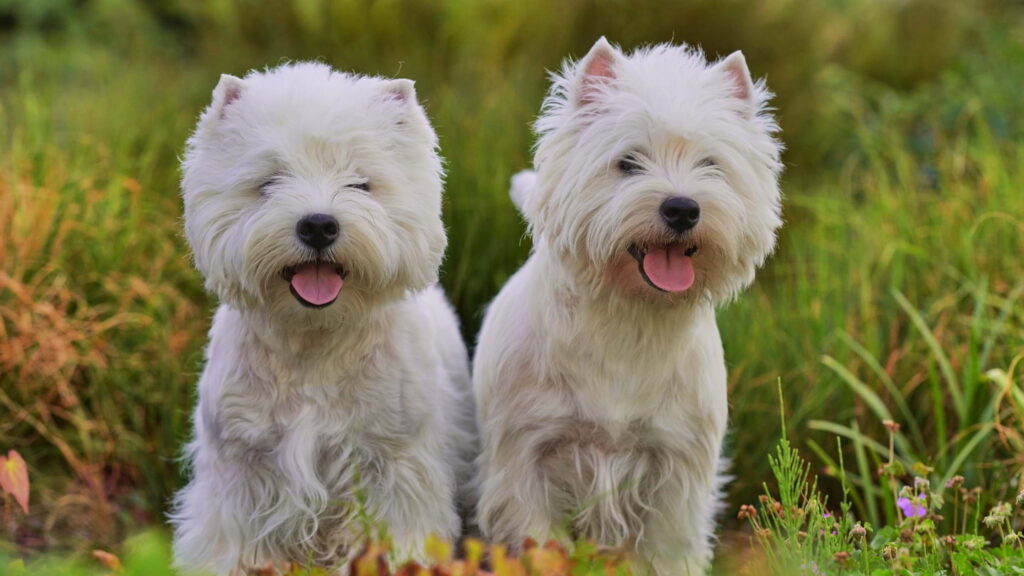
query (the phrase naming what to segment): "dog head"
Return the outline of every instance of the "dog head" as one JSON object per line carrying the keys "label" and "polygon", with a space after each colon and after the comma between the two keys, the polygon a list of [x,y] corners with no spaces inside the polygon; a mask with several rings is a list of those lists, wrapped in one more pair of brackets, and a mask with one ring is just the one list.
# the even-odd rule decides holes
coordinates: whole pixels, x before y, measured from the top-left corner
{"label": "dog head", "polygon": [[770,96],[763,83],[754,84],[740,52],[710,65],[701,52],[685,46],[657,45],[626,55],[601,38],[581,61],[567,64],[554,81],[535,129],[540,136],[534,161],[538,180],[522,200],[522,209],[539,244],[563,260],[583,284],[597,289],[610,288],[628,297],[671,303],[703,298],[718,304],[731,298],[751,282],[757,269],[774,248],[776,230],[781,226],[779,181],[781,145],[774,136],[778,128],[765,107]]}
{"label": "dog head", "polygon": [[248,74],[244,79],[223,75],[185,150],[182,184],[186,235],[209,290],[231,305],[245,310],[257,307],[278,316],[326,318],[398,296],[406,290],[422,288],[435,281],[446,243],[441,217],[442,170],[435,135],[416,97],[412,81],[363,77],[339,73],[320,63],[299,63]]}

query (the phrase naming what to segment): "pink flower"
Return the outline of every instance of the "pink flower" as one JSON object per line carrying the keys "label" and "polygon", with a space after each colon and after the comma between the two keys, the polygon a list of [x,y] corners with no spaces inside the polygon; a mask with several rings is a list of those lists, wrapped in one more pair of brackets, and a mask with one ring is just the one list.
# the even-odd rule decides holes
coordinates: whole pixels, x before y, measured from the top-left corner
{"label": "pink flower", "polygon": [[915,517],[924,517],[927,513],[927,509],[924,503],[924,498],[922,497],[916,498],[912,500],[905,497],[901,497],[895,502],[903,515],[908,518]]}

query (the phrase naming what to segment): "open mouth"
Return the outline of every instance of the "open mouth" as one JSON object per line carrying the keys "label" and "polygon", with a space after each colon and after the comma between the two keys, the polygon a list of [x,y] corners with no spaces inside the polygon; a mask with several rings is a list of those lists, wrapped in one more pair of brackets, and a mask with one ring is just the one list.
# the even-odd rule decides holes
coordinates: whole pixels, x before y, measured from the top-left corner
{"label": "open mouth", "polygon": [[308,261],[303,263],[287,267],[282,270],[281,274],[285,281],[289,282],[290,292],[300,304],[307,307],[317,309],[325,308],[334,302],[340,293],[347,275],[347,271],[340,263],[325,261]]}
{"label": "open mouth", "polygon": [[697,245],[678,243],[646,245],[633,244],[629,246],[628,251],[631,256],[637,260],[639,271],[643,279],[652,287],[663,292],[675,293],[687,291],[693,285],[695,278],[695,272],[692,259],[699,249]]}

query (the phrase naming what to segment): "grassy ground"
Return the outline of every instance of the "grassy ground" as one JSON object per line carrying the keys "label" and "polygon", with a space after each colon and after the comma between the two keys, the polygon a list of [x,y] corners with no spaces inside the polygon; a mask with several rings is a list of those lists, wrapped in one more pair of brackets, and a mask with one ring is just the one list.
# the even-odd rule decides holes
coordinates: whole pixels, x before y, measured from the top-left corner
{"label": "grassy ground", "polygon": [[[1024,460],[1024,391],[1018,363],[1024,354],[1024,104],[1016,88],[1024,81],[1024,14],[1012,3],[813,1],[646,3],[642,9],[629,2],[445,2],[316,0],[282,3],[110,0],[0,3],[0,415],[0,448],[23,453],[33,482],[32,511],[26,518],[8,509],[0,548],[15,554],[50,546],[74,552],[119,545],[124,537],[160,521],[168,497],[180,482],[174,460],[184,437],[212,301],[203,293],[180,234],[177,155],[220,72],[240,73],[291,58],[321,58],[343,69],[413,78],[441,137],[449,171],[445,211],[451,246],[442,278],[471,342],[484,306],[529,251],[529,242],[506,193],[509,175],[529,165],[530,124],[545,90],[545,72],[569,54],[581,55],[600,33],[627,46],[671,39],[699,43],[715,55],[743,48],[756,75],[768,75],[787,141],[786,220],[780,247],[753,289],[719,315],[730,369],[734,474],[729,510],[757,502],[765,482],[775,487],[768,455],[780,435],[778,383],[788,404],[788,436],[820,475],[820,489],[838,504],[847,485],[850,516],[878,528],[902,524],[891,483],[912,485],[914,473],[938,486],[961,474],[968,487],[982,487],[987,504],[1015,498]],[[883,419],[901,423],[890,451]],[[897,462],[905,474],[881,477],[878,468]],[[999,545],[999,529],[974,529]],[[956,534],[949,514],[935,530]]]}

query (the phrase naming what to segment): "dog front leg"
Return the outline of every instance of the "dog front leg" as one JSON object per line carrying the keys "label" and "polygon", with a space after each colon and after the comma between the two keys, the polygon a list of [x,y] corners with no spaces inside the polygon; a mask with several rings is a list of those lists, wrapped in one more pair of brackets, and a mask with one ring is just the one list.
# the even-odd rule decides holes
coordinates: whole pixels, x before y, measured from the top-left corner
{"label": "dog front leg", "polygon": [[715,511],[717,507],[717,497],[711,485],[691,485],[689,490],[684,490],[681,479],[661,487],[647,522],[648,526],[638,548],[637,569],[633,572],[646,576],[701,576],[707,572],[712,560],[712,546]]}
{"label": "dog front leg", "polygon": [[514,550],[518,550],[526,538],[531,538],[540,544],[556,536],[543,479],[534,465],[528,462],[505,462],[501,467],[490,465],[491,470],[482,478],[478,508],[478,520],[480,528],[487,539],[508,545]]}
{"label": "dog front leg", "polygon": [[455,482],[453,471],[447,468],[440,449],[432,451],[421,448],[412,448],[400,458],[390,463],[388,472],[373,485],[367,485],[370,509],[377,511],[379,518],[386,528],[391,541],[391,560],[400,562],[410,559],[422,562],[424,558],[424,545],[428,537],[433,535],[453,541],[459,536],[460,522],[455,501]]}
{"label": "dog front leg", "polygon": [[256,495],[248,492],[249,484],[242,482],[229,482],[222,476],[222,470],[206,469],[177,495],[172,521],[175,525],[174,544],[175,565],[186,574],[201,573],[222,576],[244,576],[249,568],[266,564],[269,559],[262,554],[254,536],[252,522],[253,511],[251,503],[256,501]]}

